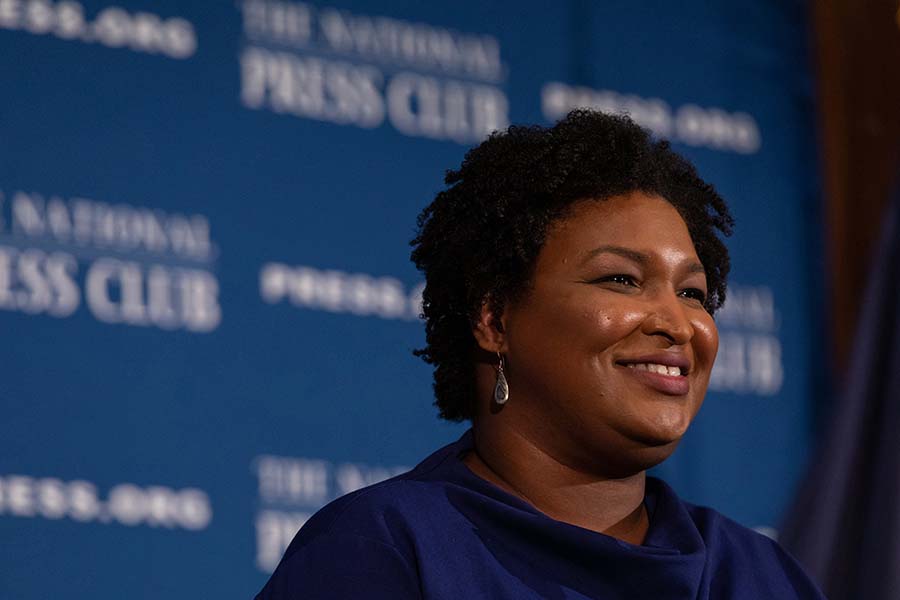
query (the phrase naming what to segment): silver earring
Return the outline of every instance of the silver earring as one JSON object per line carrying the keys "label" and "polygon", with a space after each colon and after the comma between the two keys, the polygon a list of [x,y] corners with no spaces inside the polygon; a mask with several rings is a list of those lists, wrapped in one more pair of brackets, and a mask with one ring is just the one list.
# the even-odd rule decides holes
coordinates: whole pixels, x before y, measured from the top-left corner
{"label": "silver earring", "polygon": [[504,363],[502,355],[499,352],[497,353],[499,360],[497,375],[497,380],[495,385],[493,399],[499,405],[503,405],[509,400],[509,388],[507,380],[504,373]]}

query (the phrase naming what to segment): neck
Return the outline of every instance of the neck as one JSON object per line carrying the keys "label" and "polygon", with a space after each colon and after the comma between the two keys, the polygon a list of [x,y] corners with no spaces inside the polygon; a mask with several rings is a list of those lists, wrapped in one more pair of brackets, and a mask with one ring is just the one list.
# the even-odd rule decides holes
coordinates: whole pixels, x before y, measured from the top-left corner
{"label": "neck", "polygon": [[643,503],[646,477],[644,470],[623,478],[610,478],[580,470],[551,455],[521,432],[507,426],[501,429],[480,427],[477,422],[473,428],[475,440],[474,450],[462,460],[477,475],[525,501],[553,519],[605,534],[633,544],[641,544],[649,527],[649,519]]}

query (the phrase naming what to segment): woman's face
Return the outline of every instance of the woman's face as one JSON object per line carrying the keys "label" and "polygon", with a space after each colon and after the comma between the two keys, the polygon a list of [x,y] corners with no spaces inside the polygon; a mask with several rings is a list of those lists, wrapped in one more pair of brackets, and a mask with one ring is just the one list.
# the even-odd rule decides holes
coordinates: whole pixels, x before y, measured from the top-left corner
{"label": "woman's face", "polygon": [[567,216],[552,226],[537,259],[531,288],[522,299],[506,307],[502,319],[511,400],[504,409],[535,442],[567,465],[606,469],[620,476],[652,466],[670,456],[703,402],[718,345],[717,329],[710,314],[703,308],[708,284],[685,223],[673,206],[661,198],[635,192],[601,201],[578,202]]}

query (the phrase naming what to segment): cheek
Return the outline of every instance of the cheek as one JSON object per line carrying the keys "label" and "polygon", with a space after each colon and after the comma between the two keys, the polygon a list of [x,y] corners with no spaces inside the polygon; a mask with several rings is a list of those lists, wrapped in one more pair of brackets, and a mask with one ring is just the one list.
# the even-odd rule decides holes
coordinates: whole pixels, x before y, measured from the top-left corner
{"label": "cheek", "polygon": [[635,308],[632,308],[623,303],[621,304],[601,306],[585,314],[585,327],[591,326],[595,332],[597,343],[603,347],[597,349],[605,349],[610,347],[630,336],[640,325],[645,317],[645,313]]}

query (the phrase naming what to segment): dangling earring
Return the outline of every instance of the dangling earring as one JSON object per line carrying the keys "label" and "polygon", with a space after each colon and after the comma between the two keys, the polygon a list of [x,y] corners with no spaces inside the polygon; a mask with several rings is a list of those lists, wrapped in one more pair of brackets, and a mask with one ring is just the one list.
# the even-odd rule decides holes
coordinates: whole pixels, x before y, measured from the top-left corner
{"label": "dangling earring", "polygon": [[498,351],[497,353],[499,360],[497,375],[497,380],[495,386],[493,398],[498,405],[503,405],[509,400],[509,388],[507,380],[504,373],[504,363],[502,355]]}

